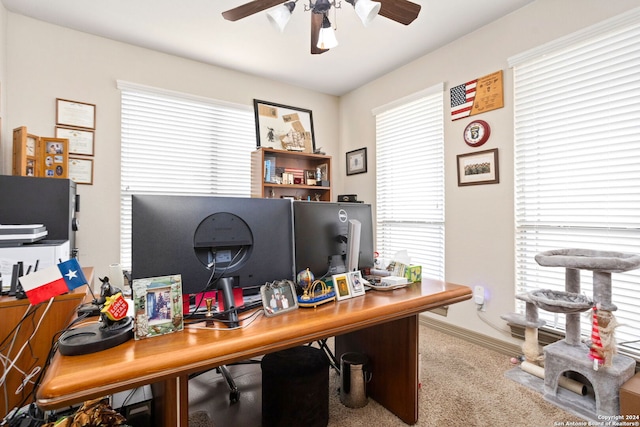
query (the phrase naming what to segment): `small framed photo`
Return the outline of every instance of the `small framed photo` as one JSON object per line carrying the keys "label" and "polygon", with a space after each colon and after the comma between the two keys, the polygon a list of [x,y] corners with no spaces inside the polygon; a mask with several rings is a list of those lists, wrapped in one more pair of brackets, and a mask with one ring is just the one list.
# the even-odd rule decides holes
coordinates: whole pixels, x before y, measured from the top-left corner
{"label": "small framed photo", "polygon": [[352,296],[357,296],[364,295],[365,293],[364,281],[360,271],[355,271],[347,273],[347,278],[351,292]]}
{"label": "small framed photo", "polygon": [[266,316],[269,317],[278,315],[297,309],[298,305],[294,282],[289,280],[283,280],[279,281],[269,282],[262,285],[260,289],[264,311]]}
{"label": "small framed photo", "polygon": [[181,275],[173,275],[136,279],[132,280],[132,295],[134,306],[134,338],[138,340],[175,332],[183,330],[183,312]]}
{"label": "small framed photo", "polygon": [[351,298],[353,295],[347,278],[347,274],[339,274],[337,275],[333,275],[332,278],[337,299],[340,300]]}
{"label": "small framed photo", "polygon": [[90,129],[95,129],[96,109],[95,104],[80,102],[57,98],[56,101],[56,124],[60,126],[75,127]]}
{"label": "small framed photo", "polygon": [[351,175],[363,173],[367,173],[367,148],[363,146],[363,148],[351,151],[346,153],[346,171],[347,175]]}
{"label": "small framed photo", "polygon": [[463,154],[457,156],[457,166],[458,186],[464,186],[486,184],[492,184],[499,183],[499,175],[498,148],[471,153]]}
{"label": "small framed photo", "polygon": [[308,185],[316,185],[316,171],[312,170],[305,170],[305,184]]}
{"label": "small framed photo", "polygon": [[254,99],[254,107],[257,141],[257,147],[268,147],[276,149],[311,153],[315,152],[315,141],[312,112],[311,110]]}

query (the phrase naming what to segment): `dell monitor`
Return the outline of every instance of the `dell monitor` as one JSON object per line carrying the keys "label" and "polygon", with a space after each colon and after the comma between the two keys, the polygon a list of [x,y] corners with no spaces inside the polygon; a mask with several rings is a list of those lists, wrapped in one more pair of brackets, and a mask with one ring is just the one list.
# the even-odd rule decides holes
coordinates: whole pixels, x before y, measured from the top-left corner
{"label": "dell monitor", "polygon": [[[362,203],[316,202],[303,201],[293,201],[293,208],[295,245],[295,263],[297,272],[303,271],[308,268],[316,278],[346,272],[348,268],[352,270],[370,268],[374,266],[373,249],[373,226],[371,205]],[[348,236],[351,234],[355,240],[359,234],[359,242],[348,242]]]}
{"label": "dell monitor", "polygon": [[[132,195],[132,279],[178,274],[182,276],[183,294],[197,294],[209,291],[221,290],[226,312],[234,307],[231,288],[242,288],[244,295],[259,294],[260,286],[272,280],[294,279],[292,209],[291,200],[203,196]],[[238,317],[232,315],[229,323],[234,324]]]}

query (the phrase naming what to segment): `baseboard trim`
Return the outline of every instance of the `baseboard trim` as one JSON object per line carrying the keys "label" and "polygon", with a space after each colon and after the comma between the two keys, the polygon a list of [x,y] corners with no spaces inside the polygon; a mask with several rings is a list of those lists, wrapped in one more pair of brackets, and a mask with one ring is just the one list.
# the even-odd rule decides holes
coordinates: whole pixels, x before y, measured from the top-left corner
{"label": "baseboard trim", "polygon": [[516,356],[522,354],[521,346],[516,344],[510,343],[500,340],[466,329],[422,315],[419,315],[419,322],[420,324],[446,334],[450,335],[508,356]]}

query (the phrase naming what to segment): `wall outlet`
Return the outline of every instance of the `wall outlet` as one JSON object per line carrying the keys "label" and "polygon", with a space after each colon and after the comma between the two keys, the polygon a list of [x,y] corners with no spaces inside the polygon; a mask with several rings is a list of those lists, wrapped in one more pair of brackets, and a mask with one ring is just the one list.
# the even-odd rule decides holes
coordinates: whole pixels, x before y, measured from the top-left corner
{"label": "wall outlet", "polygon": [[474,289],[474,302],[478,305],[482,306],[484,304],[485,300],[485,291],[483,286],[477,285]]}

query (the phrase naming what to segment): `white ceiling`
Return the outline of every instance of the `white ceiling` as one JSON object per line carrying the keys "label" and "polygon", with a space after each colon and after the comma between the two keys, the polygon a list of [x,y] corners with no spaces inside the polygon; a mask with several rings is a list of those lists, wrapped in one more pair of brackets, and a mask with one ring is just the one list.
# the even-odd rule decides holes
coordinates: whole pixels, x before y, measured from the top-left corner
{"label": "white ceiling", "polygon": [[340,45],[321,55],[310,55],[310,13],[304,10],[308,0],[299,1],[285,32],[280,33],[273,29],[262,12],[234,22],[224,20],[221,12],[249,2],[242,0],[1,0],[7,10],[54,24],[159,51],[288,83],[331,95],[342,95],[491,22],[535,0],[411,0],[422,6],[419,16],[411,25],[405,26],[378,15],[366,29],[358,19],[352,6],[343,0],[339,9],[332,9],[330,16]]}

